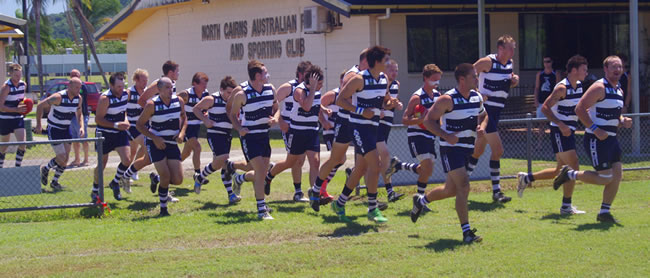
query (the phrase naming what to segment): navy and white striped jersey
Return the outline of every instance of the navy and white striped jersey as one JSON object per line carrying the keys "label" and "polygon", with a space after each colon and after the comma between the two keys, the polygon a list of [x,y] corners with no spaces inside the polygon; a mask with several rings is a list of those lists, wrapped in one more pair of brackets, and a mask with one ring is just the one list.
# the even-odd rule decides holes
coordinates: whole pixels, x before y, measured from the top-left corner
{"label": "navy and white striped jersey", "polygon": [[195,92],[194,87],[192,87],[187,89],[188,95],[188,99],[184,106],[186,115],[187,117],[187,124],[190,125],[198,125],[202,124],[200,119],[196,117],[192,110],[195,105],[205,96],[209,95],[209,93],[207,89],[203,92],[202,92],[200,96]]}
{"label": "navy and white striped jersey", "polygon": [[[571,128],[572,130],[576,130],[578,122],[578,118],[575,112],[575,108],[580,100],[583,94],[583,90],[581,82],[577,80],[576,87],[577,88],[573,88],[567,78],[566,78],[561,81],[554,87],[556,87],[561,84],[566,86],[566,96],[562,99],[557,102],[551,109],[554,115],[565,124]],[[551,122],[550,125],[557,127],[557,123]]]}
{"label": "navy and white striped jersey", "polygon": [[[619,83],[615,88],[604,78],[603,78],[596,81],[595,83],[603,83],[605,87],[605,98],[596,102],[595,106],[588,108],[589,115],[593,122],[601,129],[605,130],[609,136],[616,136],[624,102],[622,90]],[[594,133],[588,126],[585,131],[588,133]]]}
{"label": "navy and white striped jersey", "polygon": [[[350,112],[349,111],[344,109],[340,109],[338,114],[337,116],[344,121],[347,120],[349,121],[350,116]],[[344,75],[345,76],[346,76],[351,73],[354,74],[359,74],[360,72],[360,71],[357,64],[347,71]],[[337,93],[337,97],[338,99],[338,95]]]}
{"label": "navy and white striped jersey", "polygon": [[492,54],[488,55],[492,62],[492,66],[488,72],[479,72],[479,90],[482,95],[488,96],[488,98],[485,102],[485,106],[489,106],[503,108],[507,99],[510,88],[513,69],[513,61],[509,60],[505,65],[500,63],[496,58],[496,54]]}
{"label": "navy and white striped jersey", "polygon": [[213,121],[214,123],[213,127],[208,129],[207,132],[210,133],[227,134],[227,135],[231,134],[232,124],[227,114],[226,108],[227,102],[223,98],[220,91],[215,92],[211,95],[214,99],[213,106],[207,110],[209,119]]}
{"label": "navy and white striped jersey", "polygon": [[[108,121],[114,123],[123,122],[125,118],[126,112],[127,102],[128,95],[126,91],[123,91],[120,97],[117,97],[110,89],[101,94],[104,96],[106,96],[109,102],[109,105],[104,118]],[[97,131],[107,132],[112,133],[118,133],[119,130],[112,127],[104,127],[97,125]]]}
{"label": "navy and white striped jersey", "polygon": [[71,99],[70,98],[67,90],[63,90],[58,92],[61,96],[61,101],[59,105],[52,106],[47,117],[48,127],[50,127],[67,130],[69,127],[72,119],[76,116],[76,112],[79,107],[80,97],[78,95]]}
{"label": "navy and white striped jersey", "polygon": [[374,111],[374,115],[371,119],[367,119],[360,114],[353,112],[350,113],[350,122],[363,125],[374,126],[378,126],[379,122],[380,114],[385,96],[386,96],[386,90],[388,83],[387,79],[384,73],[380,73],[377,80],[372,76],[369,70],[366,70],[360,73],[363,77],[364,85],[362,90],[353,94],[352,99],[352,105],[356,107],[360,107]]}
{"label": "navy and white striped jersey", "polygon": [[138,101],[140,97],[140,95],[136,89],[133,85],[129,90],[129,95],[127,104],[126,109],[127,118],[129,121],[130,125],[135,127],[137,121],[142,113],[143,109],[143,107],[138,104]]}
{"label": "navy and white striped jersey", "polygon": [[155,135],[160,137],[168,144],[178,144],[173,138],[179,133],[181,128],[180,126],[181,108],[179,99],[176,95],[172,95],[169,105],[165,104],[159,95],[153,98],[154,108],[154,112],[149,121],[150,125],[149,131]]}
{"label": "navy and white striped jersey", "polygon": [[323,130],[323,134],[334,134],[335,132],[334,127],[340,110],[341,111],[345,109],[340,109],[340,107],[335,103],[340,91],[339,87],[332,90],[335,93],[334,102],[326,107],[332,111],[331,116],[326,116],[326,120],[329,122],[332,127],[331,129],[325,129]]}
{"label": "navy and white striped jersey", "polygon": [[[380,123],[385,125],[392,126],[394,121],[394,114],[395,108],[392,109],[384,110],[383,109],[384,114],[384,118],[380,119]],[[397,98],[398,96],[399,88],[399,84],[397,81],[393,81],[390,85],[388,89],[391,98]]]}
{"label": "navy and white striped jersey", "polygon": [[319,127],[319,116],[321,100],[320,101],[321,95],[320,91],[310,92],[306,84],[304,82],[299,84],[296,88],[300,88],[306,93],[305,97],[306,97],[314,92],[314,99],[310,111],[305,111],[298,103],[294,101],[294,105],[295,104],[291,113],[291,122],[290,126],[292,129],[303,130],[313,130],[318,131]]}
{"label": "navy and white striped jersey", "polygon": [[[7,107],[14,108],[18,107],[19,103],[24,99],[24,95],[26,86],[22,80],[17,83],[19,84],[14,84],[9,78],[5,83],[10,89],[8,94],[5,99],[4,105]],[[23,118],[23,115],[19,113],[9,112],[0,112],[0,119],[16,119]]]}
{"label": "navy and white striped jersey", "polygon": [[453,107],[451,111],[445,112],[441,118],[441,129],[448,133],[457,133],[458,141],[457,143],[453,145],[440,138],[440,146],[468,148],[467,149],[473,150],[476,136],[476,131],[478,123],[478,117],[484,110],[482,100],[482,96],[474,90],[471,90],[468,98],[465,98],[455,87],[444,94],[451,96],[453,103]]}
{"label": "navy and white striped jersey", "polygon": [[[432,107],[435,101],[440,97],[440,93],[437,90],[433,89],[433,93],[431,97],[425,91],[422,87],[412,94],[419,96],[420,100],[419,104],[424,107],[425,107],[427,111]],[[421,136],[432,139],[435,139],[436,136],[432,133],[425,129],[423,129],[418,125],[409,125],[407,129],[407,134],[409,137],[416,136]]]}
{"label": "navy and white striped jersey", "polygon": [[295,102],[293,96],[296,87],[300,84],[297,79],[294,79],[287,82],[291,85],[291,90],[288,96],[282,101],[281,106],[281,110],[280,112],[281,116],[285,122],[290,123],[293,109]]}
{"label": "navy and white striped jersey", "polygon": [[271,84],[265,84],[261,92],[257,92],[250,84],[244,88],[244,93],[246,98],[246,102],[242,107],[243,117],[241,125],[249,130],[249,133],[267,133],[270,126],[269,120],[273,113],[274,92]]}

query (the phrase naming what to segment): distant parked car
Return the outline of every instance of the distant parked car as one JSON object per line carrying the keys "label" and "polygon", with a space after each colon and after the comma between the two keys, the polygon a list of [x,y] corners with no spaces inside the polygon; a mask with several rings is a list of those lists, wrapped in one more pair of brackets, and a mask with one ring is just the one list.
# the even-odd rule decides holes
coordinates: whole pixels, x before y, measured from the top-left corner
{"label": "distant parked car", "polygon": [[[101,89],[100,84],[93,82],[84,82],[81,90],[81,94],[87,94],[87,100],[88,108],[90,112],[95,113],[96,111],[98,101],[100,94]],[[57,92],[67,89],[69,82],[65,81],[63,82],[59,82],[51,86],[41,98],[42,100]],[[49,109],[48,111],[44,111],[45,117],[49,113]]]}

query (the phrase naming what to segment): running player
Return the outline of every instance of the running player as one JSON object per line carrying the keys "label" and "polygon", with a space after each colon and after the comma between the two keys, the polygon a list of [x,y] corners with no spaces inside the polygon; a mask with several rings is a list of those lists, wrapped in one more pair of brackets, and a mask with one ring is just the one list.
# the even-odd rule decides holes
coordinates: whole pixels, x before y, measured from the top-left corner
{"label": "running player", "polygon": [[[250,170],[248,166],[245,162],[233,162],[228,159],[231,146],[232,134],[231,136],[232,124],[228,116],[228,112],[231,106],[229,102],[233,89],[237,87],[235,80],[230,76],[226,76],[221,82],[219,91],[210,95],[206,96],[193,107],[193,114],[207,126],[207,137],[208,143],[213,153],[213,157],[212,162],[204,167],[200,174],[195,179],[195,192],[199,193],[202,185],[206,183],[206,177],[218,169],[222,169],[221,176],[224,185],[228,194],[228,198],[231,205],[239,202],[241,198],[239,195],[240,188],[232,187],[232,176],[236,169],[246,170]],[[207,115],[202,112],[207,110]],[[237,184],[240,187],[241,183]]]}
{"label": "running player", "polygon": [[[0,142],[9,142],[12,132],[15,136],[17,141],[25,141],[24,116],[22,113],[26,113],[26,106],[20,103],[23,101],[26,87],[25,82],[21,81],[22,75],[22,67],[18,64],[10,64],[9,69],[10,78],[5,82],[0,90]],[[25,153],[26,145],[19,145],[15,157],[15,166],[20,168]],[[0,168],[3,168],[6,151],[9,146],[0,146]]]}
{"label": "running player", "polygon": [[[271,220],[274,218],[270,214],[270,210],[265,201],[265,194],[264,190],[265,182],[265,175],[268,171],[271,152],[269,133],[268,131],[271,125],[275,124],[278,120],[275,115],[277,110],[277,101],[275,97],[275,90],[272,85],[268,83],[269,74],[264,64],[257,60],[252,60],[247,64],[248,75],[250,79],[247,86],[243,88],[238,87],[234,90],[232,98],[232,108],[229,113],[230,119],[235,129],[239,132],[243,151],[247,161],[252,165],[254,177],[254,185],[255,195],[257,202],[258,218],[264,220]],[[242,113],[242,119],[240,124],[240,110]]]}
{"label": "running player", "polygon": [[[142,112],[143,108],[138,103],[139,98],[143,94],[148,82],[148,71],[139,68],[133,73],[132,80],[134,84],[128,91],[128,101],[126,111],[130,126],[127,131],[130,141],[131,158],[134,161],[145,156],[146,149],[144,137],[137,129],[136,126],[137,121]],[[130,194],[130,181],[127,182],[123,181],[123,185],[125,185],[125,191]],[[139,180],[137,172],[130,178],[134,180]]]}
{"label": "running player", "polygon": [[[554,168],[549,168],[533,173],[518,173],[518,195],[521,197],[525,188],[536,180],[552,179],[559,173],[562,166],[567,165],[573,169],[578,170],[579,164],[575,143],[575,132],[578,122],[578,117],[574,111],[583,94],[582,82],[587,75],[588,64],[586,59],[579,55],[575,55],[568,60],[566,67],[568,76],[557,84],[553,91],[543,104],[542,111],[551,122],[550,133],[551,144],[557,160],[557,166]],[[564,192],[560,214],[580,214],[585,212],[579,210],[571,204],[575,181],[567,181],[563,186]]]}
{"label": "running player", "polygon": [[623,72],[622,60],[616,56],[608,56],[603,63],[605,78],[600,79],[590,86],[576,106],[575,111],[582,124],[587,127],[585,131],[584,146],[590,156],[595,171],[577,171],[567,165],[563,166],[559,174],[554,181],[554,189],[571,180],[578,180],[591,184],[604,185],[603,199],[597,221],[611,223],[619,223],[609,211],[616,196],[622,176],[621,148],[617,137],[618,125],[628,128],[632,127],[632,119],[622,116],[621,112],[624,104],[623,92],[620,87],[619,80]]}
{"label": "running player", "polygon": [[[179,65],[171,60],[167,60],[162,67],[163,77],[169,78],[172,82],[172,94],[176,95],[175,81],[179,78]],[[126,180],[127,180],[134,175],[141,169],[152,163],[149,156],[145,156],[134,159],[133,163],[126,172],[125,175]],[[152,82],[144,91],[140,96],[137,102],[140,106],[144,107],[147,101],[158,94],[157,82],[161,79],[157,79]],[[150,189],[152,193],[156,193],[159,181],[159,177],[156,173],[152,172],[150,174]],[[179,200],[170,195],[170,199],[173,203]]]}
{"label": "running player", "polygon": [[[167,208],[167,203],[170,198],[169,193],[169,184],[177,185],[182,183],[183,178],[180,151],[177,144],[183,142],[187,125],[186,115],[184,109],[184,101],[177,96],[172,94],[172,80],[166,77],[162,77],[156,84],[158,93],[152,100],[148,100],[136,125],[137,129],[147,138],[146,141],[148,155],[160,177],[160,184],[158,189],[160,204],[160,216],[162,217],[170,215]],[[147,127],[148,122],[151,127]]]}
{"label": "running player", "polygon": [[[337,202],[332,202],[332,208],[341,221],[347,222],[351,221],[345,214],[345,204],[353,190],[358,184],[362,176],[366,175],[366,182],[368,198],[368,219],[380,223],[384,223],[388,221],[381,213],[377,206],[377,187],[380,168],[377,147],[377,135],[381,109],[391,106],[391,98],[387,97],[386,90],[388,86],[387,78],[383,73],[389,60],[390,50],[381,46],[375,46],[367,50],[367,58],[369,69],[363,71],[351,78],[343,87],[336,103],[340,107],[350,112],[350,125],[353,131],[356,158],[355,165]],[[310,199],[317,197],[315,193],[320,191],[314,190],[310,195]],[[311,205],[314,210],[318,207]]]}
{"label": "running player", "polygon": [[[327,184],[335,174],[339,167],[341,167],[346,160],[346,154],[348,147],[352,141],[352,132],[350,127],[349,118],[350,112],[344,109],[339,109],[337,115],[335,130],[335,139],[330,153],[330,157],[324,162],[319,171],[319,174],[314,183],[309,194],[310,201],[310,205],[315,211],[319,211],[319,206],[321,203],[321,187],[326,194],[326,188]],[[359,56],[359,64],[352,67],[344,75],[341,87],[354,77],[361,71],[368,69],[367,54],[368,49],[364,49]],[[324,200],[323,205],[334,199],[328,194],[322,196]],[[335,104],[340,107],[338,103]]]}
{"label": "running player", "polygon": [[[202,121],[193,113],[193,107],[204,97],[210,95],[207,89],[207,87],[209,80],[208,76],[202,72],[196,72],[192,78],[192,87],[182,91],[178,95],[184,102],[187,119],[186,142],[184,145],[181,155],[181,161],[183,161],[192,154],[192,160],[194,168],[194,179],[201,175],[201,163],[200,159],[201,151],[201,146],[198,140],[198,135]],[[207,184],[209,181],[205,178],[203,181]]]}
{"label": "running player", "polygon": [[431,202],[456,196],[455,205],[463,234],[463,243],[481,242],[481,237],[475,234],[476,229],[471,229],[468,218],[468,197],[470,188],[469,177],[466,170],[466,165],[473,150],[477,133],[483,133],[487,123],[482,96],[474,90],[477,84],[477,75],[473,65],[468,63],[457,65],[454,73],[457,83],[457,87],[447,92],[437,100],[426,117],[424,123],[425,127],[440,138],[440,151],[443,168],[447,176],[445,185],[437,187],[430,191],[425,196],[417,195],[413,196],[413,208],[410,214],[411,220],[415,223],[426,205]]}
{"label": "running player", "polygon": [[414,92],[410,99],[402,119],[403,124],[408,126],[407,132],[408,138],[408,143],[412,157],[417,159],[420,163],[408,163],[402,162],[396,157],[392,158],[390,165],[385,174],[389,179],[396,172],[400,170],[408,170],[418,175],[417,184],[417,195],[424,195],[428,181],[433,172],[436,155],[435,142],[435,135],[428,130],[424,128],[422,124],[427,113],[421,111],[428,111],[433,105],[440,95],[437,89],[442,76],[442,72],[438,66],[434,64],[428,64],[423,67],[422,75],[423,83],[421,88]]}
{"label": "running player", "polygon": [[503,203],[509,202],[511,198],[504,195],[500,186],[500,160],[504,151],[502,142],[498,132],[498,124],[501,111],[505,105],[509,90],[517,85],[519,80],[519,76],[513,73],[513,63],[512,59],[516,45],[515,40],[509,35],[502,35],[497,42],[497,54],[491,54],[478,60],[473,64],[479,74],[479,90],[482,95],[486,97],[485,104],[485,108],[488,114],[488,125],[486,129],[486,136],[477,136],[476,146],[468,164],[468,171],[470,176],[478,162],[478,158],[482,155],[485,150],[486,144],[489,144],[491,149],[491,155],[489,164],[493,193],[492,197],[493,201]]}
{"label": "running player", "polygon": [[[70,79],[67,89],[53,94],[37,104],[36,115],[36,125],[35,132],[40,135],[42,131],[41,118],[44,110],[50,109],[47,117],[48,125],[47,131],[49,140],[60,140],[71,139],[71,135],[69,130],[72,118],[76,118],[80,126],[78,132],[82,137],[84,133],[84,123],[82,118],[80,92],[82,83],[79,78],[74,77]],[[41,166],[41,183],[47,186],[49,170],[55,168],[55,174],[49,186],[57,191],[63,189],[58,180],[65,170],[71,149],[71,143],[59,143],[57,144],[51,144],[56,156],[45,166]]]}
{"label": "running player", "polygon": [[[334,103],[339,94],[340,88],[342,85],[343,79],[348,70],[345,70],[340,74],[339,87],[329,91],[322,96],[321,97],[321,124],[323,129],[322,134],[328,151],[332,151],[335,140],[335,128],[340,108]],[[332,196],[328,194],[326,187],[329,182],[334,176],[338,167],[337,167],[331,171],[328,177],[324,180],[320,189],[320,205],[324,205],[329,203],[333,200]]]}
{"label": "running player", "polygon": [[[290,126],[291,116],[295,102],[293,96],[296,87],[300,84],[305,81],[305,72],[310,65],[311,67],[311,62],[307,61],[301,61],[296,68],[296,78],[281,85],[277,90],[277,96],[280,106],[280,112],[279,125],[282,132],[282,136],[285,144],[285,149],[288,155],[290,151],[290,149],[288,142],[288,134]],[[302,167],[305,161],[305,155],[301,155],[297,163],[294,164],[291,168],[293,182],[296,193],[295,195],[302,195],[295,201],[303,201],[302,194],[297,194],[299,190],[301,192]],[[267,195],[271,192],[269,187],[267,190],[265,186],[265,192]]]}
{"label": "running player", "polygon": [[[277,163],[269,170],[265,179],[265,190],[270,187],[272,180],[276,175],[300,162],[300,157],[306,155],[310,165],[310,182],[315,181],[318,170],[320,160],[319,127],[319,117],[321,104],[320,100],[321,96],[320,91],[323,81],[323,73],[319,66],[311,65],[305,72],[306,80],[298,85],[292,95],[293,108],[290,117],[290,126],[289,130],[286,134],[286,142],[289,149],[285,160]],[[297,186],[294,181],[295,191],[293,200],[297,202],[308,202],[309,200],[305,198],[298,182]]]}
{"label": "running player", "polygon": [[130,125],[126,116],[126,107],[128,95],[124,88],[124,75],[121,73],[113,73],[109,79],[110,88],[99,97],[95,121],[97,124],[96,132],[101,132],[104,139],[102,146],[103,156],[102,169],[95,168],[94,182],[91,197],[93,202],[97,202],[99,186],[98,183],[98,171],[104,171],[111,151],[115,151],[119,154],[120,160],[114,179],[109,183],[109,187],[113,190],[113,196],[118,201],[122,199],[120,192],[119,181],[123,176],[131,162],[129,145],[127,131]]}

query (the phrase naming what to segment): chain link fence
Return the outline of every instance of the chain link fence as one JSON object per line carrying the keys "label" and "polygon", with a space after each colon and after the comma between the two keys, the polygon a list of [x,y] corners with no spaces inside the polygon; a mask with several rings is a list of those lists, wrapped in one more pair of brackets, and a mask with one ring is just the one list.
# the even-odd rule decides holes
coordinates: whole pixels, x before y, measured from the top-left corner
{"label": "chain link fence", "polygon": [[[99,145],[99,151],[104,138],[86,138],[82,139],[56,140],[41,140],[37,141],[0,143],[1,147],[7,147],[3,166],[0,170],[0,212],[89,207],[99,207],[99,214],[103,213],[103,179],[101,171],[99,178],[99,194],[100,202],[93,201],[90,196],[92,188],[94,169],[102,166],[102,152],[94,152],[95,143]],[[89,144],[89,160],[87,165],[78,167],[66,167],[58,179],[58,183],[63,188],[59,188],[52,182],[57,174],[57,164],[49,163],[56,156],[53,144],[70,144],[74,142],[81,143],[85,142]],[[21,167],[16,167],[16,151],[19,146],[26,146]],[[43,185],[41,181],[41,168],[48,165],[53,166],[48,172],[47,184]],[[73,160],[73,153],[71,150],[69,162]]]}
{"label": "chain link fence", "polygon": [[[500,179],[511,179],[516,178],[518,172],[534,172],[546,168],[555,168],[556,162],[550,139],[550,131],[548,127],[548,120],[541,118],[534,118],[529,113],[527,118],[500,120],[499,125],[499,134],[502,140],[504,148],[504,154],[501,160]],[[626,114],[633,119],[633,128],[619,128],[618,137],[622,150],[622,159],[624,170],[650,170],[650,113],[642,113],[638,114]],[[407,142],[406,126],[397,125],[392,128],[387,145],[392,156],[396,156],[404,162],[418,162],[411,156]],[[490,180],[489,162],[491,153],[489,144],[470,178],[472,180]],[[587,151],[583,148],[584,126],[576,130],[576,149],[582,169],[593,170]],[[408,171],[400,171],[392,176],[392,185],[415,185],[418,176]],[[434,162],[434,171],[428,183],[443,183],[446,178],[439,159]],[[439,157],[439,140],[435,140],[438,157]],[[384,186],[381,179],[380,186]]]}

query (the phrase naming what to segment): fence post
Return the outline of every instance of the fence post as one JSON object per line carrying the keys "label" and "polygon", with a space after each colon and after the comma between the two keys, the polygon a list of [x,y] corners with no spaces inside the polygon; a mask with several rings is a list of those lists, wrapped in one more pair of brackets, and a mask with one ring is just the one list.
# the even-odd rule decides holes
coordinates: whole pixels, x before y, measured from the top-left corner
{"label": "fence post", "polygon": [[[355,190],[355,196],[359,196],[360,194],[360,183],[356,185]],[[356,166],[356,162],[357,158],[356,151],[354,154],[354,163],[355,161],[354,165]],[[347,184],[347,180],[346,178],[346,182]],[[354,169],[353,167],[352,169]],[[344,185],[345,187],[345,184]],[[367,191],[367,188],[366,189]]]}
{"label": "fence post", "polygon": [[[97,146],[96,148],[98,160],[97,165],[97,171],[99,191],[99,198],[101,203],[105,202],[104,196],[103,175],[103,141],[102,132],[96,132],[96,139],[98,139],[96,142]],[[99,204],[100,212],[101,217],[104,213],[104,209],[103,205]]]}
{"label": "fence post", "polygon": [[527,112],[526,117],[527,119],[526,124],[527,128],[526,141],[526,153],[527,161],[527,173],[532,173],[532,114]]}

